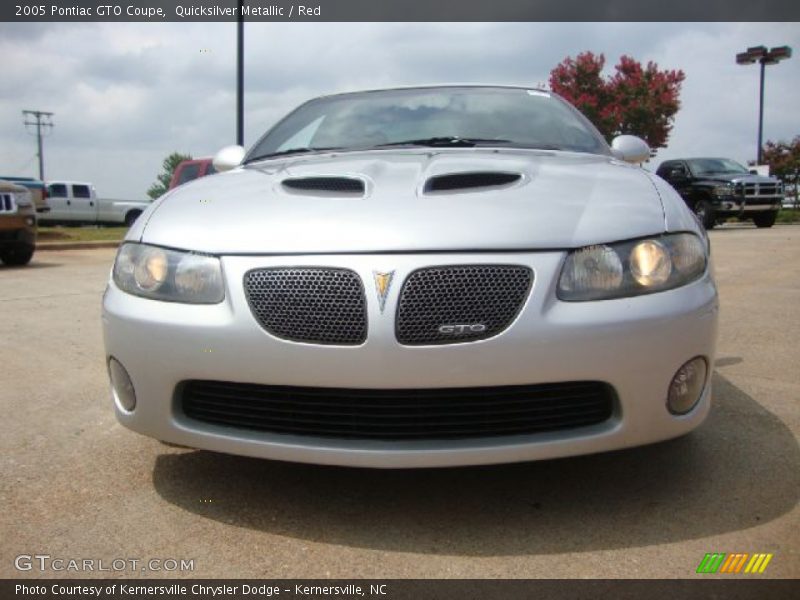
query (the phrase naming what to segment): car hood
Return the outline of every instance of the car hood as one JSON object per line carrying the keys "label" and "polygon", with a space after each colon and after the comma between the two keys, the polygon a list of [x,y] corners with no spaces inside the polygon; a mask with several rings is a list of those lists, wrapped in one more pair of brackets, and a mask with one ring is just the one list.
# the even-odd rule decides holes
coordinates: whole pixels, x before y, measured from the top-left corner
{"label": "car hood", "polygon": [[[405,149],[304,156],[262,162],[191,182],[165,195],[129,237],[148,243],[217,254],[393,252],[416,251],[505,250],[568,248],[661,233],[665,230],[664,213],[658,193],[645,172],[609,157],[575,153],[464,148],[460,149]],[[505,186],[461,189],[431,193],[425,191],[426,183],[435,176],[474,172],[520,174],[520,180]],[[285,179],[322,176],[349,177],[365,182],[366,192],[359,197],[331,192],[302,192],[285,188]]]}
{"label": "car hood", "polygon": [[756,183],[760,184],[765,183],[774,184],[780,181],[775,178],[755,174],[733,173],[721,173],[717,174],[705,174],[701,176],[702,179],[710,181],[725,183]]}

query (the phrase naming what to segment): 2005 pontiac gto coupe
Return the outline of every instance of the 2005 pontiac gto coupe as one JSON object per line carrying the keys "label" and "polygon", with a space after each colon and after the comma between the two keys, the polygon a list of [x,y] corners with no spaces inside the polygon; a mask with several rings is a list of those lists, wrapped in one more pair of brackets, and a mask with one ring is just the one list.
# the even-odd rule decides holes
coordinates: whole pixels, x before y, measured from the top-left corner
{"label": "2005 pontiac gto coupe", "polygon": [[374,467],[425,467],[510,462],[607,451],[677,437],[697,427],[708,414],[718,306],[705,233],[677,193],[666,182],[637,166],[649,153],[640,139],[622,135],[609,147],[593,126],[568,103],[547,91],[495,86],[450,86],[383,90],[327,96],[304,103],[267,132],[247,154],[239,147],[224,148],[214,160],[219,173],[174,189],[154,203],[132,227],[118,252],[103,303],[105,345],[116,415],[128,428],[166,442],[221,452],[292,461]]}

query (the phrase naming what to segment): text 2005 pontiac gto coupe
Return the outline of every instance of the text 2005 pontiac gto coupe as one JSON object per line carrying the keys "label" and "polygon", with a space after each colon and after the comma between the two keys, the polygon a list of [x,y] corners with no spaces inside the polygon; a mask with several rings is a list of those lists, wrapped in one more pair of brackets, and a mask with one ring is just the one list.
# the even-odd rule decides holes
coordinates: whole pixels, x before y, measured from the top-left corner
{"label": "text 2005 pontiac gto coupe", "polygon": [[219,173],[171,190],[143,213],[120,246],[102,306],[105,346],[117,418],[130,429],[169,443],[229,453],[291,461],[373,467],[424,467],[512,462],[600,452],[681,436],[699,425],[708,413],[719,304],[704,231],[677,193],[664,181],[636,165],[648,156],[648,146],[636,137],[619,136],[610,148],[592,125],[568,103],[548,91],[498,86],[443,86],[348,93],[311,99],[275,125],[246,154],[241,147],[223,148],[214,159]]}

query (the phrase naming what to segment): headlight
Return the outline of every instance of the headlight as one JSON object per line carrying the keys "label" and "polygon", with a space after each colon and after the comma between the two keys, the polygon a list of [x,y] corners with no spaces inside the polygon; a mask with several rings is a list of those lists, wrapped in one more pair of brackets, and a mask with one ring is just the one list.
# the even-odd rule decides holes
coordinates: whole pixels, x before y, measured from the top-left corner
{"label": "headlight", "polygon": [[725,184],[727,185],[723,185],[717,186],[713,188],[713,194],[717,197],[728,197],[734,195],[735,191],[734,186]]}
{"label": "headlight", "polygon": [[220,303],[224,298],[224,291],[220,261],[217,257],[206,255],[172,250],[144,244],[127,243],[122,245],[117,255],[113,271],[113,280],[120,289],[129,293],[148,298],[176,302],[207,304]]}
{"label": "headlight", "polygon": [[706,246],[696,234],[680,233],[640,240],[587,247],[570,252],[564,264],[558,284],[557,295],[559,299],[569,301],[585,301],[634,296],[672,289],[696,280],[705,272],[707,261]]}
{"label": "headlight", "polygon": [[32,207],[32,197],[30,191],[26,191],[24,192],[19,192],[14,194],[15,203],[18,207],[23,208]]}

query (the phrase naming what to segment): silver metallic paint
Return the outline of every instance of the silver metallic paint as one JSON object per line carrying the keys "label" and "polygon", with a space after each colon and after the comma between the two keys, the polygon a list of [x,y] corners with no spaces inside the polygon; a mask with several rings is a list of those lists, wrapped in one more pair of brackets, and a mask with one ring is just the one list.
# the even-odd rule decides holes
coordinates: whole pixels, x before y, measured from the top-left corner
{"label": "silver metallic paint", "polygon": [[[351,252],[408,252],[434,250],[516,250],[566,248],[658,234],[664,231],[664,210],[647,174],[641,169],[609,157],[577,153],[462,148],[454,149],[401,149],[294,157],[256,163],[225,173],[201,178],[173,190],[155,209],[148,221],[142,242],[219,254],[295,254]],[[424,195],[421,188],[429,176],[475,170],[521,172],[524,182],[502,189]],[[370,181],[364,198],[317,196],[285,192],[279,184],[284,178],[321,174],[362,177]]]}
{"label": "silver metallic paint", "polygon": [[[676,370],[691,356],[703,355],[713,364],[717,321],[717,292],[709,275],[681,289],[639,297],[599,302],[567,303],[556,300],[554,290],[565,252],[538,252],[532,253],[469,254],[335,255],[304,257],[224,256],[223,265],[228,293],[223,303],[204,307],[161,303],[125,294],[111,283],[105,299],[103,315],[106,350],[124,364],[131,376],[140,402],[134,414],[116,413],[121,423],[133,430],[172,443],[244,455],[302,462],[375,467],[427,467],[519,461],[612,450],[682,435],[700,424],[708,412],[709,389],[696,408],[683,417],[670,416],[665,405],[668,385]],[[601,380],[612,384],[618,395],[617,415],[610,422],[582,430],[495,439],[436,442],[390,443],[320,439],[231,430],[186,420],[175,410],[173,392],[180,381],[198,378],[281,385],[378,388],[478,386],[506,385],[573,380]],[[241,282],[249,268],[309,264],[351,268],[368,282],[375,264],[394,264],[399,283],[412,271],[425,265],[496,263],[529,265],[536,272],[532,292],[516,321],[505,332],[486,340],[451,346],[402,347],[393,337],[397,293],[388,296],[385,314],[381,314],[376,294],[367,294],[370,329],[366,343],[355,347],[310,345],[277,339],[258,327],[247,305]]]}
{"label": "silver metallic paint", "polygon": [[[229,453],[291,461],[388,468],[444,466],[522,461],[605,451],[649,443],[685,434],[701,423],[709,411],[710,382],[697,406],[685,416],[672,416],[666,408],[667,388],[676,370],[691,357],[704,356],[714,365],[718,304],[711,266],[700,280],[675,290],[631,298],[575,303],[558,301],[554,292],[567,249],[677,231],[704,232],[677,193],[659,177],[610,157],[575,153],[511,149],[457,148],[449,149],[401,149],[293,156],[259,162],[182,185],[155,202],[130,230],[126,239],[221,255],[226,299],[218,305],[187,305],[160,302],[125,294],[110,282],[102,303],[106,354],[120,360],[132,378],[139,402],[131,414],[116,408],[117,419],[128,428],[168,442]],[[613,385],[617,395],[614,417],[608,422],[580,430],[498,438],[445,441],[392,442],[332,440],[229,429],[188,420],[175,408],[175,387],[187,379],[212,379],[262,384],[362,388],[411,388],[508,385],[596,379]],[[394,337],[394,321],[399,291],[408,273],[425,266],[481,263],[527,265],[535,271],[533,287],[523,309],[508,329],[489,339],[451,345],[402,347]],[[276,339],[259,326],[248,307],[241,280],[253,268],[308,265],[354,269],[367,289],[368,339],[360,346],[323,346]],[[501,189],[429,195],[422,193],[425,180],[433,175],[476,170],[516,171],[524,175],[520,183]],[[279,185],[283,178],[322,174],[362,177],[367,184],[364,198],[289,194]],[[374,285],[374,272],[395,271],[383,312]]]}

